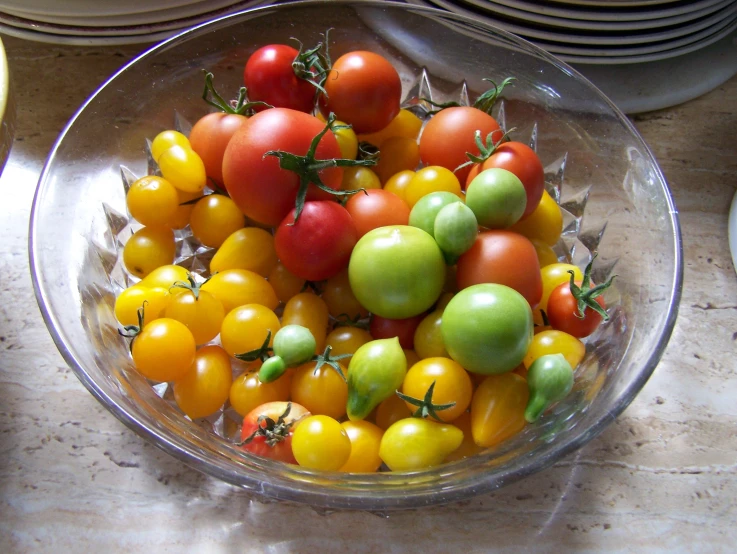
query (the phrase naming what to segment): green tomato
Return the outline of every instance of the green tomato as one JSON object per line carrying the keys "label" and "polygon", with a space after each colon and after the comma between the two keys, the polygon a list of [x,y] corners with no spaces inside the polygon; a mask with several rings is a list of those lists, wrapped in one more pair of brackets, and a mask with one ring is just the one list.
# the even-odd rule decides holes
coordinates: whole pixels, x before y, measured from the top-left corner
{"label": "green tomato", "polygon": [[422,229],[432,236],[434,236],[434,229],[436,217],[440,210],[447,205],[455,203],[459,201],[459,197],[451,192],[441,191],[437,191],[426,195],[420,198],[412,208],[409,218],[409,225],[415,227]]}
{"label": "green tomato", "polygon": [[518,221],[524,213],[527,202],[527,196],[525,188],[520,179],[508,170],[499,168],[492,168],[480,172],[469,184],[466,191],[466,204],[476,216],[479,225],[492,229],[500,229],[509,227]]}
{"label": "green tomato", "polygon": [[478,233],[478,224],[473,211],[460,201],[445,206],[437,214],[434,226],[434,237],[447,259],[448,255],[455,257],[459,256],[468,250],[474,243]]}
{"label": "green tomato", "polygon": [[464,435],[462,431],[453,425],[444,424],[421,418],[405,418],[394,423],[385,431],[380,443],[379,456],[392,471],[408,471],[422,469],[438,465],[443,462],[446,457],[461,445]]}
{"label": "green tomato", "polygon": [[274,354],[281,357],[288,367],[300,365],[310,360],[314,355],[316,348],[316,341],[311,331],[304,326],[293,324],[282,326],[274,336],[273,345]]}
{"label": "green tomato", "polygon": [[457,293],[449,302],[443,313],[441,325],[441,331],[448,354],[468,371],[481,374],[497,374],[511,371],[522,362],[533,337],[533,318],[531,308],[523,296],[513,289],[504,285],[488,283],[483,283],[466,288]]}
{"label": "green tomato", "polygon": [[443,255],[435,240],[426,232],[416,227],[398,225],[381,227],[368,232],[359,240],[352,252],[349,265],[349,278],[352,291],[359,302],[372,313],[388,319],[404,319],[418,315],[430,308],[437,300],[442,292],[446,273]]}
{"label": "green tomato", "polygon": [[531,423],[535,422],[550,405],[565,398],[571,390],[574,382],[574,375],[572,367],[562,354],[550,354],[542,356],[534,361],[528,371],[527,380],[530,393],[530,397],[525,412],[525,419]]}
{"label": "green tomato", "polygon": [[353,421],[363,419],[381,402],[395,393],[401,386],[407,371],[407,364],[406,357],[397,337],[386,339],[380,339],[369,342],[358,348],[352,357],[348,369],[347,383],[348,387],[347,414],[349,419]]}
{"label": "green tomato", "polygon": [[258,373],[258,380],[262,383],[270,383],[280,378],[287,370],[287,365],[280,356],[271,356],[263,362]]}

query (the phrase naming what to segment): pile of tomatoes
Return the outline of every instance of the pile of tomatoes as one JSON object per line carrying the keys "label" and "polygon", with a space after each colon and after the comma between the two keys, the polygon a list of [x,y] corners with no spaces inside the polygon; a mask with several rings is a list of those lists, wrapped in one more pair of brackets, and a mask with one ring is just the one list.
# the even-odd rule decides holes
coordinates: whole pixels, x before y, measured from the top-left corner
{"label": "pile of tomatoes", "polygon": [[[400,105],[402,87],[398,73],[386,59],[372,52],[353,51],[332,62],[323,46],[307,50],[272,44],[253,52],[246,64],[239,100],[227,103],[214,91],[212,74],[206,74],[206,98],[218,110],[197,120],[188,137],[171,129],[156,136],[150,150],[161,171],[133,182],[126,196],[130,216],[143,226],[124,244],[123,265],[139,281],[118,296],[114,309],[123,334],[132,338],[131,353],[136,369],[152,382],[170,382],[178,407],[193,420],[231,409],[242,416],[241,446],[252,453],[314,469],[353,472],[421,469],[470,455],[508,439],[569,393],[586,348],[582,342],[607,316],[600,294],[610,284],[593,285],[589,271],[558,261],[552,248],[561,235],[562,217],[558,205],[545,190],[543,166],[531,147],[510,139],[489,112],[502,87],[494,86],[471,106],[441,106],[424,121]],[[175,264],[175,231],[187,227],[201,244],[214,250],[208,270],[197,275]]]}

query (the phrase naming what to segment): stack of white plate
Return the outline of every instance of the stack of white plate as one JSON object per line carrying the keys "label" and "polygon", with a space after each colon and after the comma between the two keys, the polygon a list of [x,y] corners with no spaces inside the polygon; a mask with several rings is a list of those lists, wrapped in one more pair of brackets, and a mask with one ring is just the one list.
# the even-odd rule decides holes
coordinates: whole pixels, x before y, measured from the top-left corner
{"label": "stack of white plate", "polygon": [[269,0],[127,0],[122,1],[90,0],[0,0],[0,33],[36,41],[61,44],[87,45],[122,44],[151,42],[165,39],[179,31],[228,13],[273,2]]}
{"label": "stack of white plate", "polygon": [[695,97],[719,85],[737,72],[737,0],[552,0],[544,1],[522,0],[406,0],[412,4],[437,7],[495,25],[528,40],[576,67],[613,99],[621,108],[630,113],[652,110],[673,105]]}

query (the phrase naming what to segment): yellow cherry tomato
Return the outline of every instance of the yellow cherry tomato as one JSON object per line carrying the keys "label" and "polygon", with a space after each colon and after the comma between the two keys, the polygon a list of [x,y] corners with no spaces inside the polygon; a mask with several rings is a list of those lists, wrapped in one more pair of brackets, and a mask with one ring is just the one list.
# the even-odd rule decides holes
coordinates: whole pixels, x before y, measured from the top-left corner
{"label": "yellow cherry tomato", "polygon": [[203,245],[214,248],[218,247],[233,233],[244,227],[245,223],[245,217],[233,200],[226,196],[219,194],[210,194],[201,199],[195,204],[190,216],[190,226],[192,233]]}
{"label": "yellow cherry tomato", "polygon": [[205,167],[202,160],[196,152],[190,148],[175,144],[164,151],[157,160],[163,177],[178,189],[187,192],[196,192],[204,190],[207,183],[207,177]]}
{"label": "yellow cherry tomato", "polygon": [[223,348],[232,356],[252,351],[261,348],[270,330],[271,334],[269,345],[273,344],[273,337],[281,327],[278,317],[270,308],[257,304],[246,304],[233,309],[227,314],[223,320],[220,333],[220,338]]}
{"label": "yellow cherry tomato", "polygon": [[161,155],[172,146],[177,145],[186,148],[192,148],[188,138],[180,132],[173,130],[166,130],[159,133],[152,142],[151,147],[151,153],[154,160],[158,162]]}
{"label": "yellow cherry tomato", "polygon": [[351,442],[345,430],[337,420],[324,415],[312,415],[302,420],[294,430],[292,438],[292,448],[293,454],[299,465],[312,469],[328,471],[335,471],[341,468],[349,459],[351,450]]}
{"label": "yellow cherry tomato", "polygon": [[352,128],[343,122],[336,120],[332,131],[338,143],[341,154],[341,158],[354,160],[357,156],[358,150],[358,138]]}
{"label": "yellow cherry tomato", "polygon": [[[410,368],[405,377],[402,387],[402,393],[422,401],[431,384],[435,383],[432,398],[432,403],[437,405],[455,403],[452,407],[435,412],[443,422],[451,422],[466,410],[470,404],[473,392],[473,387],[471,379],[467,371],[452,359],[440,357],[422,359]],[[418,408],[408,403],[407,408],[413,411]]]}
{"label": "yellow cherry tomato", "polygon": [[177,189],[162,177],[151,175],[141,178],[132,183],[126,196],[127,207],[132,217],[145,226],[152,226],[167,227],[176,214],[179,204],[179,199]]}
{"label": "yellow cherry tomato", "polygon": [[178,198],[178,207],[174,214],[167,224],[167,226],[173,229],[182,229],[189,224],[190,216],[194,208],[194,204],[190,202],[202,197],[202,191],[188,192],[177,190]]}
{"label": "yellow cherry tomato", "polygon": [[382,429],[386,430],[397,421],[411,417],[412,413],[405,402],[394,394],[381,402],[376,409],[375,418],[376,424]]}
{"label": "yellow cherry tomato", "polygon": [[450,358],[445,348],[441,332],[442,309],[437,309],[424,317],[416,329],[414,336],[414,349],[420,359],[438,357]]}
{"label": "yellow cherry tomato", "polygon": [[379,177],[382,183],[386,183],[395,174],[405,170],[412,170],[416,169],[420,162],[419,148],[417,140],[405,137],[393,137],[383,142],[379,158],[377,165],[373,166],[374,171]]}
{"label": "yellow cherry tomato", "polygon": [[408,186],[415,174],[415,171],[411,170],[404,170],[392,175],[386,182],[383,188],[388,191],[396,195],[406,202],[406,190]]}
{"label": "yellow cherry tomato", "polygon": [[513,372],[488,376],[483,380],[474,393],[471,405],[471,423],[474,442],[479,446],[488,447],[494,446],[520,432],[526,424],[524,414],[529,398],[529,392],[526,380]]}
{"label": "yellow cherry tomato", "polygon": [[143,307],[144,322],[144,326],[156,319],[161,317],[169,300],[169,293],[166,288],[158,287],[149,288],[140,284],[129,287],[121,292],[116,299],[114,309],[115,317],[122,326],[139,325],[138,314],[138,310]]}
{"label": "yellow cherry tomato", "polygon": [[356,473],[371,473],[377,471],[382,463],[379,453],[380,442],[383,435],[383,430],[373,423],[364,420],[348,421],[340,423],[351,441],[351,452],[349,458],[340,469],[341,472]]}
{"label": "yellow cherry tomato", "polygon": [[[348,392],[347,382],[328,364],[323,365],[318,369],[315,361],[310,361],[296,368],[291,381],[290,392],[290,398],[304,407],[313,414],[326,415],[339,420],[345,415]],[[347,368],[339,363],[344,376],[347,374]]]}
{"label": "yellow cherry tomato", "polygon": [[479,446],[474,442],[472,433],[471,418],[470,412],[466,411],[453,421],[453,425],[460,429],[464,434],[462,443],[458,448],[445,458],[444,462],[450,462],[467,458],[475,455],[483,451],[483,447]]}
{"label": "yellow cherry tomato", "polygon": [[535,249],[538,258],[539,264],[541,268],[558,262],[557,256],[553,248],[546,243],[538,239],[530,239]]}
{"label": "yellow cherry tomato", "polygon": [[196,294],[190,290],[186,290],[173,288],[171,296],[165,311],[165,316],[179,321],[187,326],[193,334],[196,344],[203,344],[212,340],[219,334],[225,313],[222,303],[209,292],[200,290]]}
{"label": "yellow cherry tomato", "polygon": [[[288,370],[280,377],[272,382],[266,383],[261,382],[258,377],[258,367],[251,371],[247,371],[238,376],[231,385],[229,395],[230,403],[237,413],[244,417],[257,407],[268,402],[288,400],[293,372]],[[256,364],[260,367],[260,361]]]}
{"label": "yellow cherry tomato", "polygon": [[347,268],[326,281],[321,296],[327,306],[329,314],[335,318],[345,318],[353,321],[363,318],[368,317],[368,311],[362,306],[353,293],[350,283]]}
{"label": "yellow cherry tomato", "polygon": [[272,310],[279,304],[273,288],[265,278],[254,272],[241,269],[227,269],[214,275],[202,285],[201,289],[211,293],[221,301],[226,313],[239,306],[250,304],[260,304]]}
{"label": "yellow cherry tomato", "polygon": [[268,280],[272,286],[279,301],[285,303],[291,298],[301,292],[305,285],[306,281],[290,272],[284,266],[280,261],[269,271]]}
{"label": "yellow cherry tomato", "polygon": [[316,342],[316,353],[322,352],[325,347],[325,341],[329,319],[329,314],[327,306],[324,300],[311,292],[303,292],[294,296],[286,303],[282,317],[282,326],[293,324],[300,325],[310,330]]}
{"label": "yellow cherry tomato", "polygon": [[524,366],[529,369],[533,362],[541,356],[551,354],[562,354],[574,370],[584,358],[586,349],[582,341],[575,337],[565,332],[554,330],[545,330],[535,334],[523,362]]}
{"label": "yellow cherry tomato", "polygon": [[168,290],[176,281],[188,282],[189,271],[185,268],[179,265],[167,264],[155,269],[140,281],[139,285],[151,288],[155,288],[159,287]]}
{"label": "yellow cherry tomato", "polygon": [[126,269],[134,275],[141,278],[145,277],[154,270],[159,267],[173,263],[176,251],[174,235],[171,229],[160,227],[143,227],[132,235],[125,245],[123,251],[123,259]]}
{"label": "yellow cherry tomato", "polygon": [[214,345],[209,345],[201,348],[197,351],[193,365],[185,375],[174,383],[173,390],[175,400],[180,409],[193,420],[211,415],[220,409],[228,398],[232,379],[230,357],[221,347]]}
{"label": "yellow cherry tomato", "polygon": [[460,446],[463,440],[463,432],[455,426],[419,418],[408,418],[397,421],[385,431],[380,444],[380,457],[389,468],[394,471],[409,471],[423,469],[439,465],[443,460]]}
{"label": "yellow cherry tomato", "polygon": [[559,206],[548,192],[544,191],[540,202],[535,210],[527,217],[512,225],[509,229],[525,236],[530,239],[537,239],[553,247],[560,238],[562,230],[562,214]]}
{"label": "yellow cherry tomato", "polygon": [[381,182],[378,176],[370,167],[362,166],[346,167],[344,169],[341,190],[348,191],[362,189],[376,189],[381,188]]}
{"label": "yellow cherry tomato", "polygon": [[228,236],[220,246],[210,262],[210,273],[217,273],[229,269],[243,269],[252,271],[264,277],[268,277],[276,265],[278,260],[274,245],[274,238],[272,234],[258,227],[245,227],[237,230]]}
{"label": "yellow cherry tomato", "polygon": [[138,371],[148,379],[159,382],[170,381],[175,381],[181,378],[187,373],[195,359],[196,347],[195,341],[190,330],[180,322],[167,318],[159,318],[146,325],[133,340],[131,352],[134,363]]}
{"label": "yellow cherry tomato", "polygon": [[357,349],[364,344],[374,339],[368,331],[357,327],[349,326],[342,326],[334,329],[326,336],[325,344],[332,346],[331,354],[335,356],[347,354],[354,354]]}
{"label": "yellow cherry tomato", "polygon": [[358,136],[359,140],[363,142],[367,142],[380,148],[387,139],[395,137],[403,137],[416,140],[422,126],[422,120],[406,109],[402,109],[394,119],[382,130],[368,134],[362,134]]}
{"label": "yellow cherry tomato", "polygon": [[424,196],[432,192],[445,191],[456,195],[462,200],[462,194],[460,182],[452,171],[440,166],[428,166],[417,171],[407,186],[405,193],[405,199],[409,206],[413,207],[416,202]]}

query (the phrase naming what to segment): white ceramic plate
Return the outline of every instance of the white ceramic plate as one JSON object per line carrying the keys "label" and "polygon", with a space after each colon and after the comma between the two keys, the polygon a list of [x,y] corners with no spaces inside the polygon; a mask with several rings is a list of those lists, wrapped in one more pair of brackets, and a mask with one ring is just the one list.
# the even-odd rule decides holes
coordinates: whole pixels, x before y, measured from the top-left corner
{"label": "white ceramic plate", "polygon": [[62,0],[1,0],[0,7],[3,11],[10,10],[30,16],[56,15],[66,17],[81,17],[108,16],[147,12],[156,10],[173,9],[203,0]]}
{"label": "white ceramic plate", "polygon": [[234,3],[230,0],[226,2],[216,2],[208,3],[208,11],[187,17],[178,17],[137,25],[94,27],[61,25],[30,20],[0,13],[0,30],[12,36],[43,42],[79,45],[108,44],[126,44],[161,40],[170,36],[176,31],[201,23],[218,16],[267,3],[270,0],[251,0]]}
{"label": "white ceramic plate", "polygon": [[[664,5],[642,6],[632,7],[616,2],[611,2],[606,7],[602,6],[593,7],[581,6],[569,7],[565,6],[547,5],[541,2],[532,2],[524,0],[487,0],[486,3],[493,5],[498,4],[525,11],[556,17],[594,21],[615,21],[657,19],[679,15],[703,9],[724,2],[724,0],[700,0],[689,2],[671,2],[672,6]],[[490,6],[490,11],[494,8]]]}
{"label": "white ceramic plate", "polygon": [[634,31],[667,27],[680,26],[691,21],[714,14],[720,14],[724,17],[737,7],[737,3],[733,0],[724,0],[696,11],[655,19],[644,19],[620,21],[587,21],[549,16],[544,14],[525,11],[481,0],[461,0],[461,3],[472,6],[492,15],[500,15],[515,19],[517,23],[523,25],[527,23],[555,27],[567,30],[603,31],[608,32]]}

